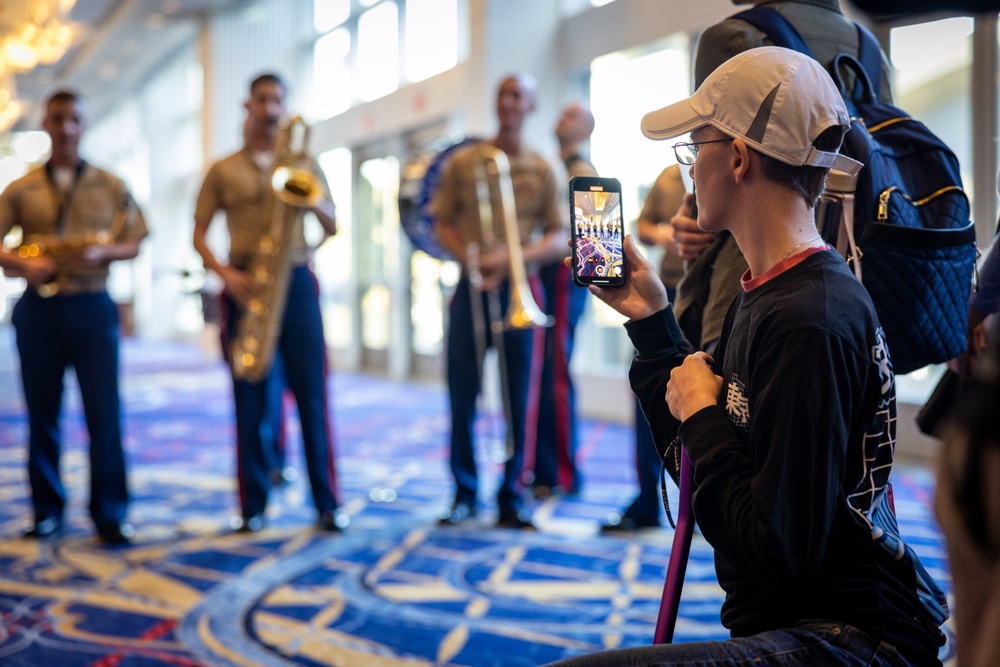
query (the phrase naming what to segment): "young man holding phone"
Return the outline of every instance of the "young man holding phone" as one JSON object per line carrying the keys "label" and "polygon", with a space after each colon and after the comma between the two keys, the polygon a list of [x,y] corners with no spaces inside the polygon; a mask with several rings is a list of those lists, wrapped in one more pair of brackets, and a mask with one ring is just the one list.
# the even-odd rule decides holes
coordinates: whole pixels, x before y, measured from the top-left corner
{"label": "young man holding phone", "polygon": [[630,383],[642,403],[661,455],[679,441],[692,459],[694,474],[693,509],[703,534],[714,549],[717,577],[726,594],[720,618],[731,633],[731,640],[625,648],[559,662],[560,667],[591,665],[743,664],[934,665],[944,637],[939,628],[949,615],[944,595],[900,537],[889,495],[896,415],[894,378],[884,335],[866,290],[816,231],[813,209],[830,167],[855,174],[861,165],[835,152],[850,125],[847,110],[828,73],[814,60],[786,48],[754,48],[725,62],[687,99],[645,115],[641,128],[648,138],[663,140],[691,133],[690,141],[673,145],[679,162],[692,165],[702,229],[730,232],[749,263],[738,294],[727,314],[715,357],[692,350],[680,331],[654,266],[640,255],[630,237],[626,240],[627,282],[621,289],[590,288],[594,294],[629,319],[625,326],[638,352],[630,371]]}

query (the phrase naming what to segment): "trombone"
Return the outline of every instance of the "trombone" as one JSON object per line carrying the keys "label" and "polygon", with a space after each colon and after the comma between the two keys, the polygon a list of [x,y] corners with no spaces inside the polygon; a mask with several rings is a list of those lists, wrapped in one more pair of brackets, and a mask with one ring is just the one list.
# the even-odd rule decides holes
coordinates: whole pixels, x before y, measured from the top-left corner
{"label": "trombone", "polygon": [[481,228],[482,245],[488,250],[497,244],[493,216],[493,200],[490,190],[490,180],[496,181],[503,218],[505,243],[509,259],[509,295],[507,313],[501,313],[499,294],[495,289],[486,291],[486,313],[479,294],[482,293],[481,250],[479,243],[473,242],[467,246],[467,264],[471,289],[470,294],[478,368],[481,382],[487,342],[487,325],[497,352],[500,380],[500,389],[506,426],[506,451],[508,460],[514,454],[514,438],[512,408],[509,397],[509,379],[507,374],[503,332],[552,326],[554,318],[544,313],[532,296],[522,252],[510,167],[507,155],[499,148],[484,143],[475,162],[474,169]]}

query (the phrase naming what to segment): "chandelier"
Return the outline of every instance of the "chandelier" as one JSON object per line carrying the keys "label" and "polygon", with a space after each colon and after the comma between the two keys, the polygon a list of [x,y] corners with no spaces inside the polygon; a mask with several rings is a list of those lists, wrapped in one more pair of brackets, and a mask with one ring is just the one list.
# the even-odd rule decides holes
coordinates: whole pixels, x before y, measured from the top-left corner
{"label": "chandelier", "polygon": [[50,65],[59,61],[72,43],[75,33],[73,28],[65,19],[77,0],[4,0],[0,5],[0,131],[4,131],[12,125],[21,114],[21,106],[16,97],[14,74],[28,72],[41,65]]}

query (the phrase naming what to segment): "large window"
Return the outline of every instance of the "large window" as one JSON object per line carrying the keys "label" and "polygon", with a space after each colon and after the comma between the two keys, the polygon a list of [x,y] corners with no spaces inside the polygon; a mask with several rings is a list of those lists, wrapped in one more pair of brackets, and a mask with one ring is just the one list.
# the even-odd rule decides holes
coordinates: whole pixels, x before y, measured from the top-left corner
{"label": "large window", "polygon": [[350,108],[354,95],[354,79],[350,64],[351,34],[347,28],[341,27],[333,30],[317,39],[314,48],[314,74],[313,89],[315,109],[315,115],[322,118],[332,117]]}
{"label": "large window", "polygon": [[385,0],[377,5],[361,14],[358,23],[357,69],[358,73],[358,96],[363,101],[370,101],[395,91],[399,85],[399,23],[398,8],[395,2]]}
{"label": "large window", "polygon": [[404,84],[418,82],[455,67],[459,58],[459,18],[462,0],[329,0],[314,0],[314,27],[318,35],[313,47],[313,108],[309,113],[318,118],[330,118],[358,104],[371,101],[392,93]]}
{"label": "large window", "polygon": [[452,68],[458,63],[458,9],[456,0],[407,0],[406,5],[405,30],[405,77],[410,82],[417,82]]}
{"label": "large window", "polygon": [[353,247],[354,243],[352,187],[352,152],[345,148],[338,148],[323,153],[318,157],[318,161],[329,185],[333,201],[336,207],[337,235],[328,239],[317,249],[314,263],[321,294],[324,329],[328,345],[337,350],[348,350],[354,343],[354,278],[355,272]]}

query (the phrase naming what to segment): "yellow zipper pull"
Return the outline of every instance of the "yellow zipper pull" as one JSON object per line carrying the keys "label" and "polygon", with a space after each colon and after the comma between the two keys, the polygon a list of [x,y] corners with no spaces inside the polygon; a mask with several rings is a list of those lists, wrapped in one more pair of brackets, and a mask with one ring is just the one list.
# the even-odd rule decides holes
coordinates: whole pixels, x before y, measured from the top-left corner
{"label": "yellow zipper pull", "polygon": [[896,189],[896,186],[892,186],[885,190],[880,194],[879,199],[877,217],[877,221],[885,221],[888,216],[888,203],[892,191]]}

